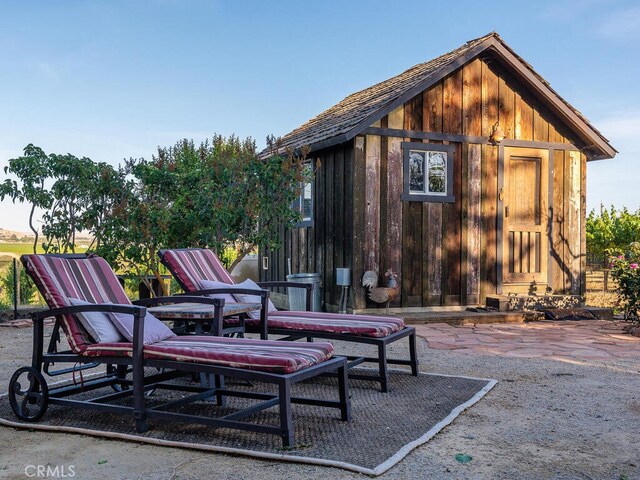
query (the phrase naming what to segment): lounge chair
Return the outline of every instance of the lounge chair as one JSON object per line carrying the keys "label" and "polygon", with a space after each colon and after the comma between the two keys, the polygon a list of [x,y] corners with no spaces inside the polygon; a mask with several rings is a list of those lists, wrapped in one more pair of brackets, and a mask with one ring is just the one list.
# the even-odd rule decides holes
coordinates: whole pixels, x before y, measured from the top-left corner
{"label": "lounge chair", "polygon": [[[312,285],[303,283],[281,282],[263,282],[258,285],[263,288],[285,287],[307,289],[307,311],[278,311],[272,306],[268,315],[266,327],[256,318],[246,320],[247,331],[259,332],[262,338],[267,338],[267,334],[284,335],[286,340],[308,339],[319,338],[374,345],[378,348],[378,357],[350,356],[348,367],[351,368],[364,362],[372,362],[378,364],[378,374],[372,374],[349,372],[349,377],[380,382],[382,392],[388,392],[388,364],[410,365],[413,376],[418,374],[415,328],[405,325],[402,319],[393,317],[317,312],[310,311],[311,291]],[[158,252],[161,262],[165,265],[188,295],[193,295],[212,292],[203,283],[215,281],[234,285],[234,281],[213,251],[206,249],[166,249]],[[387,359],[387,345],[406,337],[409,341],[409,359]]]}
{"label": "lounge chair", "polygon": [[[176,336],[142,307],[131,304],[110,266],[101,257],[80,255],[23,255],[20,259],[51,309],[35,313],[32,364],[15,371],[10,383],[9,397],[14,413],[24,421],[36,421],[45,413],[48,404],[72,406],[133,415],[137,432],[147,431],[147,419],[175,420],[280,435],[284,446],[294,445],[291,403],[301,403],[340,409],[343,421],[351,419],[345,357],[335,357],[330,342],[305,345],[281,342],[210,336]],[[292,384],[326,373],[338,374],[338,401],[292,397]],[[220,405],[231,397],[253,398],[259,401],[246,408],[218,417],[179,413],[175,408],[214,397]],[[50,374],[71,373],[81,384],[48,387],[43,374],[53,362],[75,365]],[[237,391],[220,387],[225,376],[253,382],[264,382],[275,386],[275,392]],[[192,301],[215,305],[215,321],[221,324],[224,301],[219,299],[186,296],[159,298],[159,303]],[[264,425],[243,421],[246,417],[277,405],[279,409],[279,425]],[[144,394],[162,389],[186,392],[186,396],[150,406]],[[212,387],[174,381],[180,377],[192,377],[195,373],[217,378]],[[45,353],[43,319],[55,316],[56,325],[49,347]],[[84,377],[78,365],[94,367],[106,366],[106,373]],[[66,336],[70,349],[59,352],[58,345],[60,326]],[[76,394],[98,390],[99,394],[91,398],[69,398]],[[125,338],[114,340],[109,318]],[[133,406],[108,402],[132,397]],[[165,328],[164,340],[153,342],[152,336]],[[159,373],[150,374],[146,367],[155,367]],[[114,391],[105,393],[104,386],[112,386]],[[96,342],[90,331],[104,341]],[[100,312],[110,315],[99,318]]]}

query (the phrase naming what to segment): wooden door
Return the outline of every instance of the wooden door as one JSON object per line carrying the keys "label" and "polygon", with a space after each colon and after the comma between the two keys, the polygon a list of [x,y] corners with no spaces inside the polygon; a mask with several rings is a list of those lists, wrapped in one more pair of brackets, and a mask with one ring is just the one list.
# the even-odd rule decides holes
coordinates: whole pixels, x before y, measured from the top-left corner
{"label": "wooden door", "polygon": [[505,147],[504,158],[503,225],[503,283],[506,291],[544,293],[548,282],[547,277],[549,251],[548,246],[548,150],[542,149]]}

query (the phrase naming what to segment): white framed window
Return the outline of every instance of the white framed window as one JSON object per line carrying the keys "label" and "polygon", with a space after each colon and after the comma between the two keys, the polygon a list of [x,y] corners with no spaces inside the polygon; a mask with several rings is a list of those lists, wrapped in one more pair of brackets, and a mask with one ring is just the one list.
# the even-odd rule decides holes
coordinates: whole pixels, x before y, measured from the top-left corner
{"label": "white framed window", "polygon": [[427,144],[412,142],[403,142],[402,147],[404,151],[404,184],[402,200],[409,201],[415,201],[449,203],[453,203],[455,199],[453,195],[452,185],[453,173],[453,160],[455,149],[454,145]]}
{"label": "white framed window", "polygon": [[[301,191],[295,203],[294,208],[301,213],[302,217],[301,221],[296,224],[297,227],[304,227],[313,226],[313,207],[314,209],[313,200],[313,181],[301,185]],[[308,164],[305,168],[312,168]]]}

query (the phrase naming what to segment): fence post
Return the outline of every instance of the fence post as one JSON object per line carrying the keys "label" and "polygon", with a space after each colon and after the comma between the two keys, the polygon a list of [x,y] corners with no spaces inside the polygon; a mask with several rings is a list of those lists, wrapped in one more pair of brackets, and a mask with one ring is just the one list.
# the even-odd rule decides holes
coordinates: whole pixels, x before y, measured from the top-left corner
{"label": "fence post", "polygon": [[18,310],[19,288],[19,274],[17,268],[17,259],[13,258],[13,292],[14,314],[14,320],[17,320],[18,316]]}

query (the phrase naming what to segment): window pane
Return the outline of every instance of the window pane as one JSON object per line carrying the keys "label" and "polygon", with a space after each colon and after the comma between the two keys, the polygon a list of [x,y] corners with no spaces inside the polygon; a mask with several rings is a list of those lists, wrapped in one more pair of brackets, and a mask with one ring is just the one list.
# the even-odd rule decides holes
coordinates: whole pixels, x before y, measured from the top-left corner
{"label": "window pane", "polygon": [[425,193],[425,176],[424,172],[425,166],[425,158],[426,152],[414,151],[410,151],[409,162],[409,187],[410,193]]}
{"label": "window pane", "polygon": [[446,160],[447,160],[445,152],[436,152],[432,151],[428,153],[428,193],[446,195],[446,173],[447,169]]}
{"label": "window pane", "polygon": [[302,210],[303,220],[307,221],[312,219],[312,185],[309,183],[305,185],[303,194],[302,199]]}

